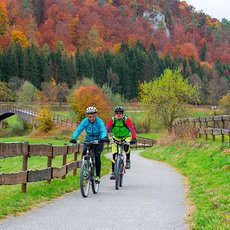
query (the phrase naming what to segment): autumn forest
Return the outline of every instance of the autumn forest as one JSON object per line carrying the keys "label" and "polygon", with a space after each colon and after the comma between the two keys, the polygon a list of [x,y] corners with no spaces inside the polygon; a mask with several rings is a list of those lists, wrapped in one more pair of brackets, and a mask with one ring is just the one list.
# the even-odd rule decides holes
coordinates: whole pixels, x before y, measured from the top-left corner
{"label": "autumn forest", "polygon": [[[159,77],[167,68],[172,69],[180,68],[183,75],[193,85],[198,85],[201,96],[200,103],[217,104],[224,94],[226,95],[230,87],[230,22],[226,19],[219,21],[202,12],[196,12],[193,6],[189,5],[185,1],[173,0],[97,0],[1,0],[0,5],[0,82],[5,82],[12,90],[16,90],[22,85],[24,81],[28,81],[40,90],[44,83],[54,81],[58,84],[64,84],[71,89],[77,82],[84,78],[90,78],[101,87],[106,83],[113,93],[121,94],[126,100],[134,99],[138,97],[140,83]],[[13,100],[6,96],[1,100]]]}

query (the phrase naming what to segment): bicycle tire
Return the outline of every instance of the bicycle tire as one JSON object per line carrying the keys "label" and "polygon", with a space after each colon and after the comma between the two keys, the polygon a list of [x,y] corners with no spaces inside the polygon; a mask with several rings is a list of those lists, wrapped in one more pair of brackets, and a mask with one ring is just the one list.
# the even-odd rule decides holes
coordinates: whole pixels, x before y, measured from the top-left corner
{"label": "bicycle tire", "polygon": [[115,189],[118,190],[119,189],[120,177],[120,159],[118,156],[115,163],[115,169],[114,167],[115,171],[114,169],[115,175]]}
{"label": "bicycle tire", "polygon": [[120,162],[120,168],[119,166],[120,172],[119,170],[120,174],[120,178],[119,185],[121,188],[123,186],[123,182],[124,168],[124,162],[122,159]]}
{"label": "bicycle tire", "polygon": [[99,190],[99,183],[96,183],[95,180],[95,173],[96,175],[95,171],[95,167],[94,166],[92,172],[93,172],[92,176],[91,181],[92,190],[94,194],[97,194]]}
{"label": "bicycle tire", "polygon": [[82,161],[82,162],[80,174],[80,185],[81,193],[84,198],[88,197],[90,188],[90,175],[91,177],[90,166],[88,160],[86,160]]}

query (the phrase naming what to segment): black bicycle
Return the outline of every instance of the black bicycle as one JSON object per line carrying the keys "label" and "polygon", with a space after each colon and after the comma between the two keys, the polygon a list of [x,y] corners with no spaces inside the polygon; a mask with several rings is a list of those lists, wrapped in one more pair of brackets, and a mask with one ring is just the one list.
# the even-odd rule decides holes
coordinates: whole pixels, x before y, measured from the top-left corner
{"label": "black bicycle", "polygon": [[96,140],[95,141],[87,142],[79,142],[86,145],[86,153],[83,157],[81,164],[80,179],[80,185],[81,193],[83,197],[88,197],[90,189],[90,183],[94,194],[98,193],[99,189],[99,183],[96,183],[95,180],[96,170],[95,163],[95,159],[94,150],[95,144],[99,144],[100,142]]}
{"label": "black bicycle", "polygon": [[128,145],[131,143],[124,141],[118,141],[114,139],[113,138],[113,142],[117,144],[118,148],[118,151],[116,155],[115,156],[115,165],[114,169],[115,177],[115,189],[118,190],[120,186],[121,188],[123,184],[123,177],[125,172],[124,157],[123,151],[124,147],[124,145]]}

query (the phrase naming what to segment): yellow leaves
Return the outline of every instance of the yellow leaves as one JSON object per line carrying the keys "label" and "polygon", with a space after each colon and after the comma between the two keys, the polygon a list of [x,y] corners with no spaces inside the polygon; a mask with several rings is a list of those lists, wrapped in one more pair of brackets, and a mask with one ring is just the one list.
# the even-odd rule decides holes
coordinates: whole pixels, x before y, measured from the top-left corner
{"label": "yellow leaves", "polygon": [[11,42],[14,43],[20,44],[22,47],[26,47],[29,46],[29,42],[26,36],[23,32],[19,30],[13,29],[11,33]]}
{"label": "yellow leaves", "polygon": [[121,43],[117,43],[116,44],[115,43],[113,47],[113,51],[116,55],[117,52],[118,54],[121,48]]}
{"label": "yellow leaves", "polygon": [[43,131],[47,131],[52,129],[54,123],[53,122],[52,117],[52,113],[50,108],[48,107],[45,107],[41,108],[38,112],[37,118],[36,116],[35,118],[35,122],[36,120],[39,124],[38,123],[38,128]]}
{"label": "yellow leaves", "polygon": [[90,48],[97,52],[99,50],[103,47],[103,41],[101,37],[96,25],[93,25],[87,34],[86,40],[85,41],[86,47]]}
{"label": "yellow leaves", "polygon": [[78,14],[77,16],[73,18],[73,19],[69,25],[70,30],[71,32],[71,36],[73,40],[75,40],[77,36],[77,31],[76,27],[78,23],[79,19],[79,18]]}
{"label": "yellow leaves", "polygon": [[0,2],[0,35],[6,34],[4,33],[7,31],[8,27],[8,17],[6,7],[4,3],[5,2]]}
{"label": "yellow leaves", "polygon": [[56,86],[57,85],[56,81],[52,76],[51,80],[51,84],[52,86]]}

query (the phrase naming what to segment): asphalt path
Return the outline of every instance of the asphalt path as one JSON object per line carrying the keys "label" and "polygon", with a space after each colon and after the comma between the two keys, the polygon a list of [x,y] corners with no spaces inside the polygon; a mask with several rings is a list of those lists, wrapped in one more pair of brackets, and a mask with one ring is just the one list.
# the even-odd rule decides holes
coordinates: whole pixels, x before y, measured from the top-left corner
{"label": "asphalt path", "polygon": [[9,230],[34,230],[41,229],[56,230],[63,229],[70,230],[74,229],[81,230],[110,230],[123,229],[137,230],[163,229],[161,230],[174,229],[179,230],[187,228],[184,220],[186,209],[182,179],[175,169],[159,162],[146,159],[139,156],[139,151],[133,151],[131,154],[131,167],[124,176],[124,186],[118,190],[115,190],[114,181],[109,180],[109,174],[101,179],[100,189],[98,194],[90,193],[88,198],[83,198],[79,190],[65,195],[41,207],[25,213],[19,216],[8,218],[0,223],[0,229]]}

